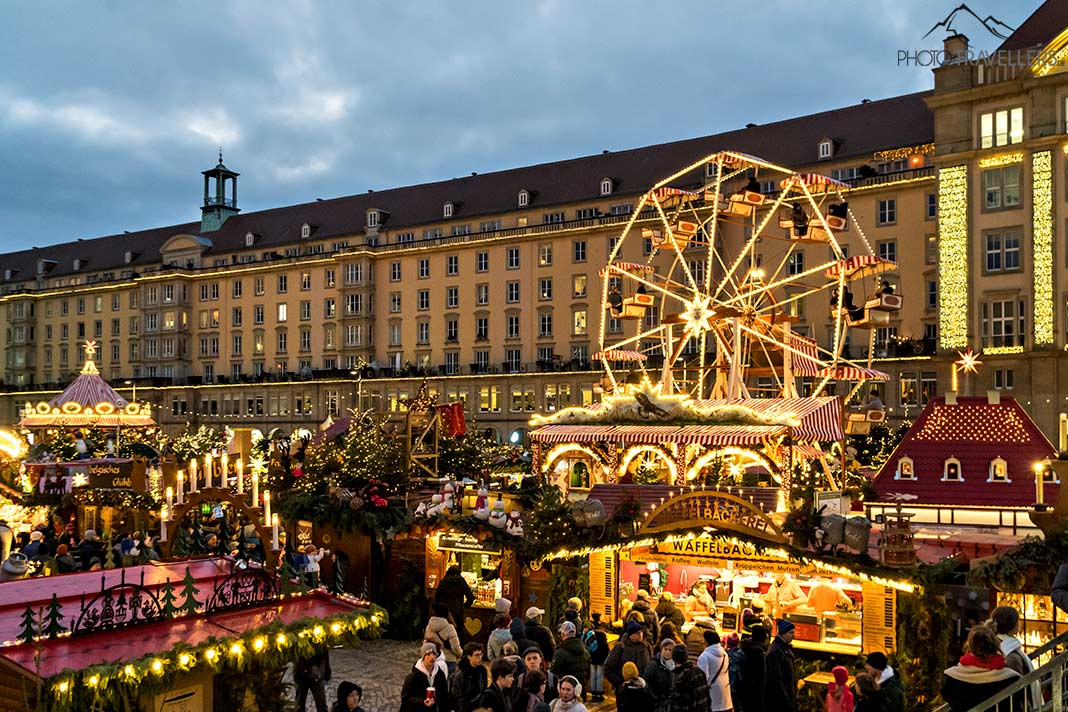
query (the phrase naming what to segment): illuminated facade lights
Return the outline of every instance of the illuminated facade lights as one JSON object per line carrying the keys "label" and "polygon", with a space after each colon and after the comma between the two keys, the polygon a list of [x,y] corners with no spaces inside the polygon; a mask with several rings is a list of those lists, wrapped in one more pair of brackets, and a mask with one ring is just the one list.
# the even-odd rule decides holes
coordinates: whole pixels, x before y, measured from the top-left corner
{"label": "illuminated facade lights", "polygon": [[1032,197],[1033,283],[1034,319],[1034,342],[1036,346],[1054,343],[1053,253],[1052,151],[1035,152],[1032,156]]}
{"label": "illuminated facade lights", "polygon": [[1022,163],[1025,155],[1021,152],[1015,152],[1013,153],[1008,153],[991,156],[981,159],[978,164],[980,169],[992,168]]}
{"label": "illuminated facade lights", "polygon": [[939,237],[938,241],[939,263],[939,340],[941,348],[954,349],[967,347],[968,338],[968,192],[968,170],[966,165],[939,168],[938,221]]}

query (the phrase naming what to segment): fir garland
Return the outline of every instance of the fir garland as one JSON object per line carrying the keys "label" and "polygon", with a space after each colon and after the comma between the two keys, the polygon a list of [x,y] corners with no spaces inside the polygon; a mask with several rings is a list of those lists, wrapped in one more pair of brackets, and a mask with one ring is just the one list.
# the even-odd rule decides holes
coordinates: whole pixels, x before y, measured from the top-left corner
{"label": "fir garland", "polygon": [[171,688],[177,674],[204,667],[217,674],[237,674],[257,678],[266,669],[280,669],[291,663],[310,657],[326,646],[351,645],[359,640],[379,637],[388,619],[384,610],[376,606],[322,619],[306,618],[287,624],[278,621],[235,637],[213,638],[195,647],[179,643],[170,652],[133,660],[97,665],[78,671],[66,670],[46,680],[37,708],[43,712],[75,712],[88,709],[117,709],[135,703],[143,695],[153,695]]}
{"label": "fir garland", "polygon": [[77,505],[105,506],[139,510],[157,510],[162,502],[151,492],[142,492],[121,488],[111,489],[80,487],[63,495],[34,492],[22,497],[21,504],[26,507],[47,507],[53,509],[67,508]]}

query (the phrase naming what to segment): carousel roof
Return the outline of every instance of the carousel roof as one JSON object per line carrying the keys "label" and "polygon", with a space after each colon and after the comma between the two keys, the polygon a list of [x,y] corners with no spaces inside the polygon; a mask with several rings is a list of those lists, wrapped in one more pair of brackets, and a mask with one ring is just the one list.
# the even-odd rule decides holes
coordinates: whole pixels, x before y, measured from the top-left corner
{"label": "carousel roof", "polygon": [[26,405],[20,424],[21,427],[80,426],[96,425],[105,427],[126,426],[142,427],[154,425],[149,405],[131,404],[118,394],[100,374],[92,358],[96,351],[95,341],[89,340],[85,346],[86,359],[80,374],[62,393],[47,402]]}
{"label": "carousel roof", "polygon": [[[917,498],[907,502],[907,506],[928,505],[986,507],[1030,507],[1036,499],[1034,463],[1056,455],[1054,447],[1026,412],[1015,399],[1003,395],[997,400],[985,397],[956,397],[956,404],[947,404],[943,397],[931,399],[875,478],[873,483],[882,500],[891,494],[912,494]],[[943,480],[945,463],[950,457],[960,461],[961,480],[956,481]],[[1005,461],[1007,481],[990,481],[991,464],[997,457]],[[913,461],[914,479],[903,479],[898,476],[900,460],[906,457]],[[1059,484],[1046,482],[1045,495],[1047,501],[1054,501]]]}

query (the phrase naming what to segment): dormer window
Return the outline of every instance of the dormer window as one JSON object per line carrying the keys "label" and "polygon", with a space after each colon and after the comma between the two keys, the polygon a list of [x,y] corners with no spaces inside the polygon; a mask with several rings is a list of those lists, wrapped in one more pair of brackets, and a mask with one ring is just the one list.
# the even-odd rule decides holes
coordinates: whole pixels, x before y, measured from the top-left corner
{"label": "dormer window", "polygon": [[899,459],[896,473],[895,474],[895,479],[900,480],[916,480],[914,465],[912,458],[906,456]]}
{"label": "dormer window", "polygon": [[309,223],[304,223],[301,228],[301,238],[306,239],[311,236],[312,231],[312,227]]}
{"label": "dormer window", "polygon": [[525,189],[518,192],[518,207],[526,207],[529,205],[530,195],[529,191]]}
{"label": "dormer window", "polygon": [[449,218],[453,217],[454,213],[454,204],[451,202],[446,202],[443,206],[443,218]]}
{"label": "dormer window", "polygon": [[255,235],[251,232],[247,232],[245,236],[245,246],[253,246],[255,243]]}
{"label": "dormer window", "polygon": [[818,147],[818,156],[820,160],[825,160],[831,158],[833,153],[833,142],[829,139],[824,139],[819,142]]}
{"label": "dormer window", "polygon": [[130,250],[126,250],[124,257],[124,263],[128,264],[132,263],[140,254]]}
{"label": "dormer window", "polygon": [[952,456],[944,462],[944,471],[942,481],[953,481],[958,482],[963,480],[962,470],[960,461]]}
{"label": "dormer window", "polygon": [[600,195],[605,196],[612,194],[614,185],[613,186],[613,181],[609,178],[605,178],[601,180],[600,189]]}
{"label": "dormer window", "polygon": [[80,270],[84,265],[84,261],[80,258],[76,258],[73,262],[73,269],[76,271]]}
{"label": "dormer window", "polygon": [[370,228],[378,227],[379,223],[379,211],[376,209],[369,209],[366,214],[366,226]]}
{"label": "dormer window", "polygon": [[4,269],[4,279],[9,282],[14,276],[17,270],[11,269]]}
{"label": "dormer window", "polygon": [[1008,477],[1007,463],[1002,457],[998,457],[990,462],[988,480],[990,482],[1008,482],[1012,481]]}

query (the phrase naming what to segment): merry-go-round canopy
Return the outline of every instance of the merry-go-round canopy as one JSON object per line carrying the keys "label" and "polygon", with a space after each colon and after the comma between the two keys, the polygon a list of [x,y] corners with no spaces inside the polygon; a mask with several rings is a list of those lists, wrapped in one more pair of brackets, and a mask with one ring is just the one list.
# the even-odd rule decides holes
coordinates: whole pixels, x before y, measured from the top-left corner
{"label": "merry-go-round canopy", "polygon": [[96,351],[96,343],[90,339],[85,346],[86,358],[81,372],[62,393],[46,402],[26,403],[19,425],[26,428],[95,426],[106,427],[145,427],[155,425],[149,404],[130,403],[116,392],[101,376],[92,358]]}

